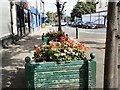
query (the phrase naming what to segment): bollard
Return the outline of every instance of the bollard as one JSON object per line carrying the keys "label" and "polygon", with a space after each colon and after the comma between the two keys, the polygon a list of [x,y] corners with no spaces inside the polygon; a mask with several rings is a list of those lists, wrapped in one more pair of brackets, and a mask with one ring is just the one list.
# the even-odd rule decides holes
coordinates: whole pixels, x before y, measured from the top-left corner
{"label": "bollard", "polygon": [[66,41],[68,41],[68,34],[66,34]]}
{"label": "bollard", "polygon": [[43,32],[42,39],[43,41],[45,36]]}
{"label": "bollard", "polygon": [[78,27],[76,27],[76,39],[78,39]]}

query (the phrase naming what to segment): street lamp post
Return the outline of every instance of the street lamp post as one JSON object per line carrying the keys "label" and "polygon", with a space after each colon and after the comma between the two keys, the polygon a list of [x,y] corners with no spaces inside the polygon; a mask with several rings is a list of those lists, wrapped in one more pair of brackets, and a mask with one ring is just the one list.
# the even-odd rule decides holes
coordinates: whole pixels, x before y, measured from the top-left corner
{"label": "street lamp post", "polygon": [[56,0],[57,5],[56,3],[57,8],[58,18],[58,23],[59,27],[58,25],[58,31],[62,31],[61,26],[61,14],[64,8],[64,6],[66,2],[64,2],[62,6],[62,10],[60,12],[61,4],[58,2],[61,0]]}

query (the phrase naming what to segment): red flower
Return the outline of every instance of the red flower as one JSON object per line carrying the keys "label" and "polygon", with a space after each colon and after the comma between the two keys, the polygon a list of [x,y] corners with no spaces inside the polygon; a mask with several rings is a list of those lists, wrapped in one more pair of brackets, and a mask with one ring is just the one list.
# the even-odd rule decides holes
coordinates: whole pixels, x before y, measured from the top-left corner
{"label": "red flower", "polygon": [[41,46],[42,46],[42,44],[38,45]]}
{"label": "red flower", "polygon": [[62,38],[64,38],[64,36],[59,37]]}
{"label": "red flower", "polygon": [[57,37],[55,40],[58,41]]}
{"label": "red flower", "polygon": [[52,40],[51,39],[50,44],[52,47],[53,49],[56,45],[56,42]]}
{"label": "red flower", "polygon": [[35,48],[36,52],[39,52],[41,50],[37,47]]}
{"label": "red flower", "polygon": [[61,42],[65,42],[66,41],[65,37],[64,39],[61,39]]}
{"label": "red flower", "polygon": [[60,38],[62,39],[59,41],[64,42],[66,41],[66,37],[62,36]]}

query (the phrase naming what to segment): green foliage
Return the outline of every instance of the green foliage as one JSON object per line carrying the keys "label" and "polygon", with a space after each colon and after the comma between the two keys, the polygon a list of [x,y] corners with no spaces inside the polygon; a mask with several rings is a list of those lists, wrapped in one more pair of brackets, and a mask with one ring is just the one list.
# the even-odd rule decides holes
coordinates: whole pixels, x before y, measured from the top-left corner
{"label": "green foliage", "polygon": [[85,2],[87,3],[83,2],[78,2],[74,7],[71,13],[72,22],[73,20],[74,22],[74,18],[75,16],[81,18],[82,16],[82,15],[86,14],[95,13],[96,11],[96,3],[94,2]]}
{"label": "green foliage", "polygon": [[58,31],[55,31],[51,32],[47,32],[45,36],[46,37],[58,37],[65,36],[65,32]]}
{"label": "green foliage", "polygon": [[51,23],[53,19],[53,22],[56,22],[57,12],[49,12],[49,10],[46,14],[48,17],[46,21],[46,23]]}
{"label": "green foliage", "polygon": [[[42,50],[38,52],[34,52],[34,58],[36,62],[39,62],[48,61],[46,62],[53,61],[59,62],[64,61],[69,62],[73,60],[85,60],[86,59],[86,55],[84,51],[82,50],[80,50],[72,46],[72,47],[69,48],[74,51],[75,49],[75,52],[73,52],[67,49],[69,47],[66,48],[64,47],[60,48],[56,48],[54,51],[50,45],[47,46],[43,47],[40,47],[40,50]],[[65,48],[65,49],[64,51],[62,48]],[[65,51],[66,49],[66,53]]]}
{"label": "green foliage", "polygon": [[[68,38],[68,39],[67,41],[66,39],[67,37],[62,36],[60,41],[62,42],[54,41],[53,40],[49,42],[50,44],[51,45],[44,44],[41,46],[35,47],[36,52],[34,52],[34,57],[33,57],[36,62],[42,62],[44,61],[49,62],[53,61],[58,62],[66,61],[64,62],[71,62],[73,60],[85,60],[87,58],[86,53],[87,48],[82,44],[78,42],[76,42]],[[64,38],[65,40],[63,40]]]}

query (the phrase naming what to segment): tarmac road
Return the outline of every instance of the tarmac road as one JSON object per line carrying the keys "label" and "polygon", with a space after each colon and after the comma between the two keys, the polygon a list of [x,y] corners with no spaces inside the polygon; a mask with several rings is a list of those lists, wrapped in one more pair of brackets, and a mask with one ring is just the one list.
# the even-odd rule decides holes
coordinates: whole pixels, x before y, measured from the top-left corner
{"label": "tarmac road", "polygon": [[[96,88],[103,88],[103,81],[104,69],[103,71],[104,67],[104,60],[105,48],[106,34],[106,30],[105,28],[93,29],[84,29],[80,28],[78,29],[79,33],[79,39],[75,39],[78,40],[80,42],[84,43],[89,49],[88,53],[88,57],[90,53],[93,52],[96,54],[96,58],[95,59],[97,63],[96,78]],[[74,37],[72,38],[76,38],[76,28],[70,27],[62,27],[62,28],[65,32],[69,34],[69,36]]]}

